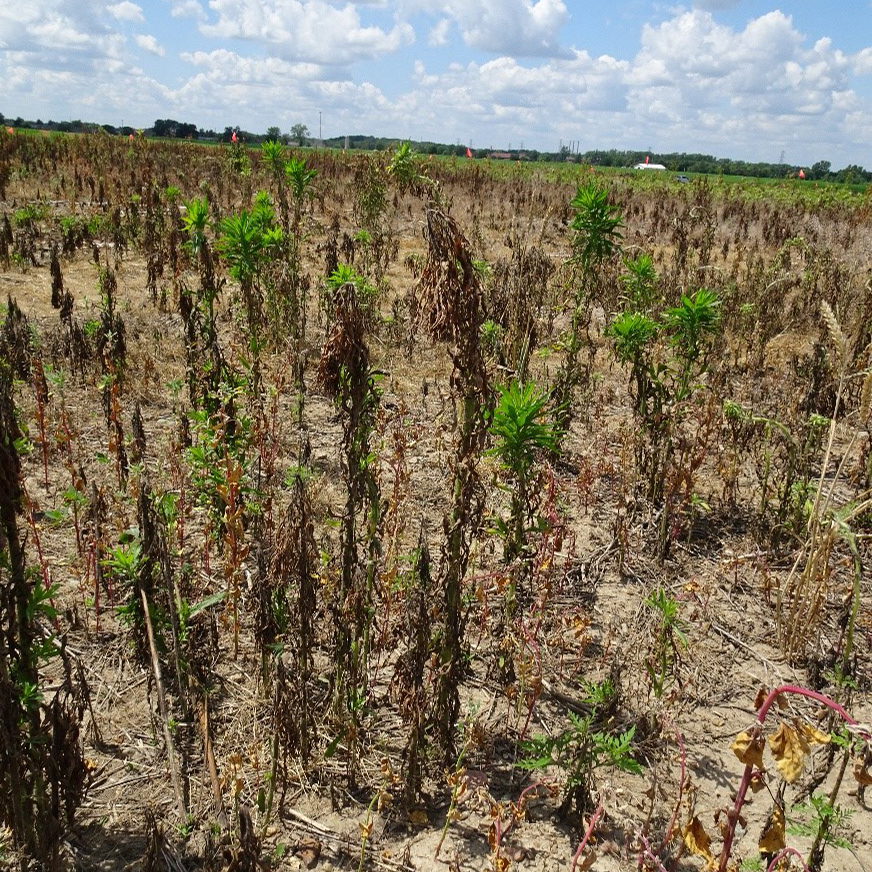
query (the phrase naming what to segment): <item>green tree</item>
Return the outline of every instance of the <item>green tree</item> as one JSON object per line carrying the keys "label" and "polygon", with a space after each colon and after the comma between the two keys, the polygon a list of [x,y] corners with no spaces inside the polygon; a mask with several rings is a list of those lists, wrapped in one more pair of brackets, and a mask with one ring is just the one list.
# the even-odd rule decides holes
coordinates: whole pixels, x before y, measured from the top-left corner
{"label": "green tree", "polygon": [[290,131],[290,136],[292,140],[296,141],[299,146],[305,145],[306,141],[309,137],[309,131],[307,125],[300,123],[298,123],[293,125]]}
{"label": "green tree", "polygon": [[821,160],[811,166],[809,174],[810,178],[815,179],[826,179],[829,177],[831,169],[831,161]]}

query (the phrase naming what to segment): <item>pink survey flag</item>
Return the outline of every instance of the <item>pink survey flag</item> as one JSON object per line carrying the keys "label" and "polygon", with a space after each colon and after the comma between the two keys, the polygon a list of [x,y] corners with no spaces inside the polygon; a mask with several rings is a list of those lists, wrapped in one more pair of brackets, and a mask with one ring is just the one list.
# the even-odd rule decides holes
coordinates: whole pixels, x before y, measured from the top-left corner
{"label": "pink survey flag", "polygon": [[800,169],[798,174],[800,179],[805,179],[805,174],[803,169]]}
{"label": "pink survey flag", "polygon": [[646,166],[649,162],[649,157],[647,154],[645,160]]}
{"label": "pink survey flag", "polygon": [[235,143],[239,140],[238,139],[236,131],[233,131],[231,138],[231,142]]}
{"label": "pink survey flag", "polygon": [[473,158],[473,154],[470,148],[468,146],[466,149],[466,157],[469,158]]}

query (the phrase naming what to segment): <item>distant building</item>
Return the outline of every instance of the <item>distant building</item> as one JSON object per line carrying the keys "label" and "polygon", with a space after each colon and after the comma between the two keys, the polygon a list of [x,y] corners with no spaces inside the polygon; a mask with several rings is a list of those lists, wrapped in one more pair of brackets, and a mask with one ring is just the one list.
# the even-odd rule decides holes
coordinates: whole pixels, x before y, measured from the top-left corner
{"label": "distant building", "polygon": [[514,156],[508,152],[499,151],[489,152],[488,157],[497,160],[511,160]]}
{"label": "distant building", "polygon": [[662,164],[650,163],[637,163],[633,168],[637,170],[648,170],[665,171],[666,167]]}

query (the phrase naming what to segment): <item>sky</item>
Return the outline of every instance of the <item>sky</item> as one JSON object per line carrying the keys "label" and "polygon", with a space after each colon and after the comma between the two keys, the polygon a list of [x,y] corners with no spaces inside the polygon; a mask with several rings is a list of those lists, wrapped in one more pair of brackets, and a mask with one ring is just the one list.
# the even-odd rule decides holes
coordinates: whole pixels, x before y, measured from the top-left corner
{"label": "sky", "polygon": [[655,152],[697,152],[740,159],[806,165],[828,159],[835,170],[854,163],[872,169],[872,0],[802,0],[777,4],[772,0],[700,0],[682,5],[632,0],[110,0],[5,0],[0,6],[0,112],[12,118],[92,121],[145,128],[162,117],[220,130],[230,125],[257,132],[306,124],[312,136],[361,134],[467,144],[475,148],[555,150],[570,142],[581,151],[597,148],[637,149]]}

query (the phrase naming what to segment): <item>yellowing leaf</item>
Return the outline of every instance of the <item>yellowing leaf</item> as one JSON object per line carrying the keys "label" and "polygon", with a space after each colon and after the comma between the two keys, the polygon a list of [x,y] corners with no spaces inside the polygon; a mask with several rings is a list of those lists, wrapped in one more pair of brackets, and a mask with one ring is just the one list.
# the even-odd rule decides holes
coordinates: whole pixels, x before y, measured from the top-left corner
{"label": "yellowing leaf", "polygon": [[738,759],[744,764],[754,766],[759,769],[763,769],[763,754],[764,742],[762,736],[759,735],[755,736],[745,730],[736,737],[731,747]]}
{"label": "yellowing leaf", "polygon": [[782,723],[775,734],[768,737],[769,744],[776,761],[777,770],[788,783],[794,783],[803,771],[805,755],[809,752],[809,747],[803,735],[788,725]]}
{"label": "yellowing leaf", "polygon": [[707,862],[711,863],[714,859],[711,850],[711,840],[704,828],[698,817],[694,816],[692,820],[685,826],[683,834],[685,845],[691,853],[703,857]]}
{"label": "yellowing leaf", "polygon": [[785,820],[783,808],[777,804],[773,810],[771,818],[760,837],[758,845],[761,854],[774,854],[786,847],[785,834]]}
{"label": "yellowing leaf", "polygon": [[824,745],[831,743],[831,734],[822,732],[806,722],[801,723],[802,734],[808,742]]}

